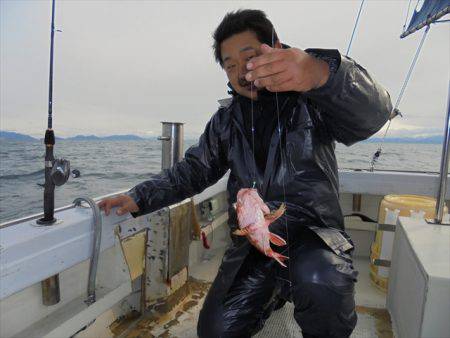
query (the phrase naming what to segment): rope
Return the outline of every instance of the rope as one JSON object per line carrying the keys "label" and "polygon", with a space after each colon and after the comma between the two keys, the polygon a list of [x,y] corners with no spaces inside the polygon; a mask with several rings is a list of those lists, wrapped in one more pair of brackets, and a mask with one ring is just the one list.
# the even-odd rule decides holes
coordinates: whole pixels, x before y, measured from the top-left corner
{"label": "rope", "polygon": [[355,22],[351,37],[347,50],[345,55],[348,56],[349,54],[352,43],[355,33],[356,30],[358,25],[359,20],[365,0],[362,0],[360,6],[358,14],[356,19]]}
{"label": "rope", "polygon": [[398,108],[400,104],[402,98],[405,92],[408,83],[411,76],[416,63],[428,32],[430,28],[429,24],[425,31],[419,44],[406,76],[392,112],[396,114],[393,117],[392,114],[379,146],[377,150],[374,154],[371,162],[370,171],[373,171],[376,162],[380,156],[382,152],[382,145],[384,144],[386,136],[391,125],[392,120],[399,112]]}
{"label": "rope", "polygon": [[399,108],[398,107],[402,98],[407,85],[409,81],[411,75],[416,63],[421,50],[428,32],[431,26],[427,26],[426,30],[425,30],[419,45],[417,49],[413,60],[411,64],[405,80],[398,98],[397,99],[395,106],[395,108]]}
{"label": "rope", "polygon": [[[405,22],[403,26],[403,32],[405,32],[408,18],[409,14],[410,7],[412,0],[409,0],[408,4],[408,8],[406,14]],[[416,7],[417,9],[417,5],[416,3]]]}

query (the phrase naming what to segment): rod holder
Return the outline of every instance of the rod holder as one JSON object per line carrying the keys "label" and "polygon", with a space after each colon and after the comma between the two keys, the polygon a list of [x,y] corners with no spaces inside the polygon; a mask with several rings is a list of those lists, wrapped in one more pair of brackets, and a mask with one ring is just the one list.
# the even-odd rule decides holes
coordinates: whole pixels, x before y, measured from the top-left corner
{"label": "rod holder", "polygon": [[162,141],[162,155],[161,168],[162,170],[171,168],[174,164],[180,161],[183,157],[183,140],[184,136],[183,123],[175,122],[162,122],[162,135],[157,139]]}
{"label": "rod holder", "polygon": [[42,294],[42,300],[44,305],[49,306],[57,304],[60,300],[59,276],[60,275],[55,275],[46,279],[41,282]]}

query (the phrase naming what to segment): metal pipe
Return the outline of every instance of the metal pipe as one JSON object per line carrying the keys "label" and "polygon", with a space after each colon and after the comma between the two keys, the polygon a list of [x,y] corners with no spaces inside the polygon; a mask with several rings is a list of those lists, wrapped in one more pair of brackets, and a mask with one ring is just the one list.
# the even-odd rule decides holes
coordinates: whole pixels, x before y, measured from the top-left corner
{"label": "metal pipe", "polygon": [[162,159],[161,166],[162,170],[170,168],[176,163],[180,161],[183,157],[183,123],[175,122],[162,122],[162,135],[158,139],[162,141]]}
{"label": "metal pipe", "polygon": [[353,194],[352,208],[354,212],[360,212],[361,210],[361,205],[362,195],[360,194]]}
{"label": "metal pipe", "polygon": [[41,283],[42,295],[42,300],[44,305],[49,306],[57,304],[60,300],[59,276],[58,274],[43,280]]}
{"label": "metal pipe", "polygon": [[102,220],[99,208],[93,199],[86,197],[82,197],[75,199],[73,203],[77,206],[81,206],[81,203],[84,202],[88,203],[90,207],[93,211],[94,223],[93,222],[94,229],[93,242],[92,253],[90,261],[87,294],[88,292],[88,296],[85,302],[86,304],[90,305],[96,301],[95,290],[95,285],[98,262],[99,255],[100,251],[101,238],[102,226]]}
{"label": "metal pipe", "polygon": [[441,162],[440,169],[440,177],[438,189],[436,208],[436,215],[435,222],[439,224],[443,223],[442,222],[445,203],[445,198],[447,186],[448,175],[448,171],[450,152],[450,84],[449,82],[448,93],[447,111],[445,123],[444,138],[442,150]]}

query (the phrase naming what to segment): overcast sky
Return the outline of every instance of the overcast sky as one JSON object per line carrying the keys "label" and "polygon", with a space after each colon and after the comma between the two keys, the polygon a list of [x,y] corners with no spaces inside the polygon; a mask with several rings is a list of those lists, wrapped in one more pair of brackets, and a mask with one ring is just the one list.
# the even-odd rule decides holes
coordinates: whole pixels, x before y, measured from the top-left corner
{"label": "overcast sky", "polygon": [[[242,8],[256,8],[264,10],[272,21],[282,42],[301,48],[316,47],[338,49],[345,52],[359,7],[360,1],[195,1],[157,1],[57,0],[56,26],[63,31],[55,36],[54,128],[58,136],[72,136],[78,134],[135,134],[143,136],[159,136],[162,120],[185,122],[185,135],[191,136],[199,135],[210,117],[218,109],[216,100],[227,96],[225,74],[214,61],[212,51],[212,33],[226,12]],[[42,136],[46,127],[48,88],[48,70],[51,0],[1,0],[0,90],[1,108],[0,129]],[[350,54],[387,88],[395,102],[423,30],[401,41],[399,37],[405,18],[408,1],[366,1]],[[442,134],[449,77],[450,43],[450,30],[448,24],[438,24],[431,28],[415,70],[400,107],[404,114],[404,119],[396,119],[389,136]]]}

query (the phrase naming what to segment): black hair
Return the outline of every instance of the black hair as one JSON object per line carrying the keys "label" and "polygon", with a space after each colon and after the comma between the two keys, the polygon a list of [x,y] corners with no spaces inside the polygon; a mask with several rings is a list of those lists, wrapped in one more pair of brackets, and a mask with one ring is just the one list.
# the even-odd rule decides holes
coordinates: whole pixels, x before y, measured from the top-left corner
{"label": "black hair", "polygon": [[272,44],[272,33],[273,35],[273,42],[279,41],[272,24],[263,11],[251,9],[241,9],[234,12],[228,12],[214,32],[213,35],[214,42],[213,47],[215,59],[222,67],[223,65],[221,54],[221,43],[225,40],[233,35],[247,31],[251,31],[255,33],[258,39],[261,43],[265,43],[271,46]]}

